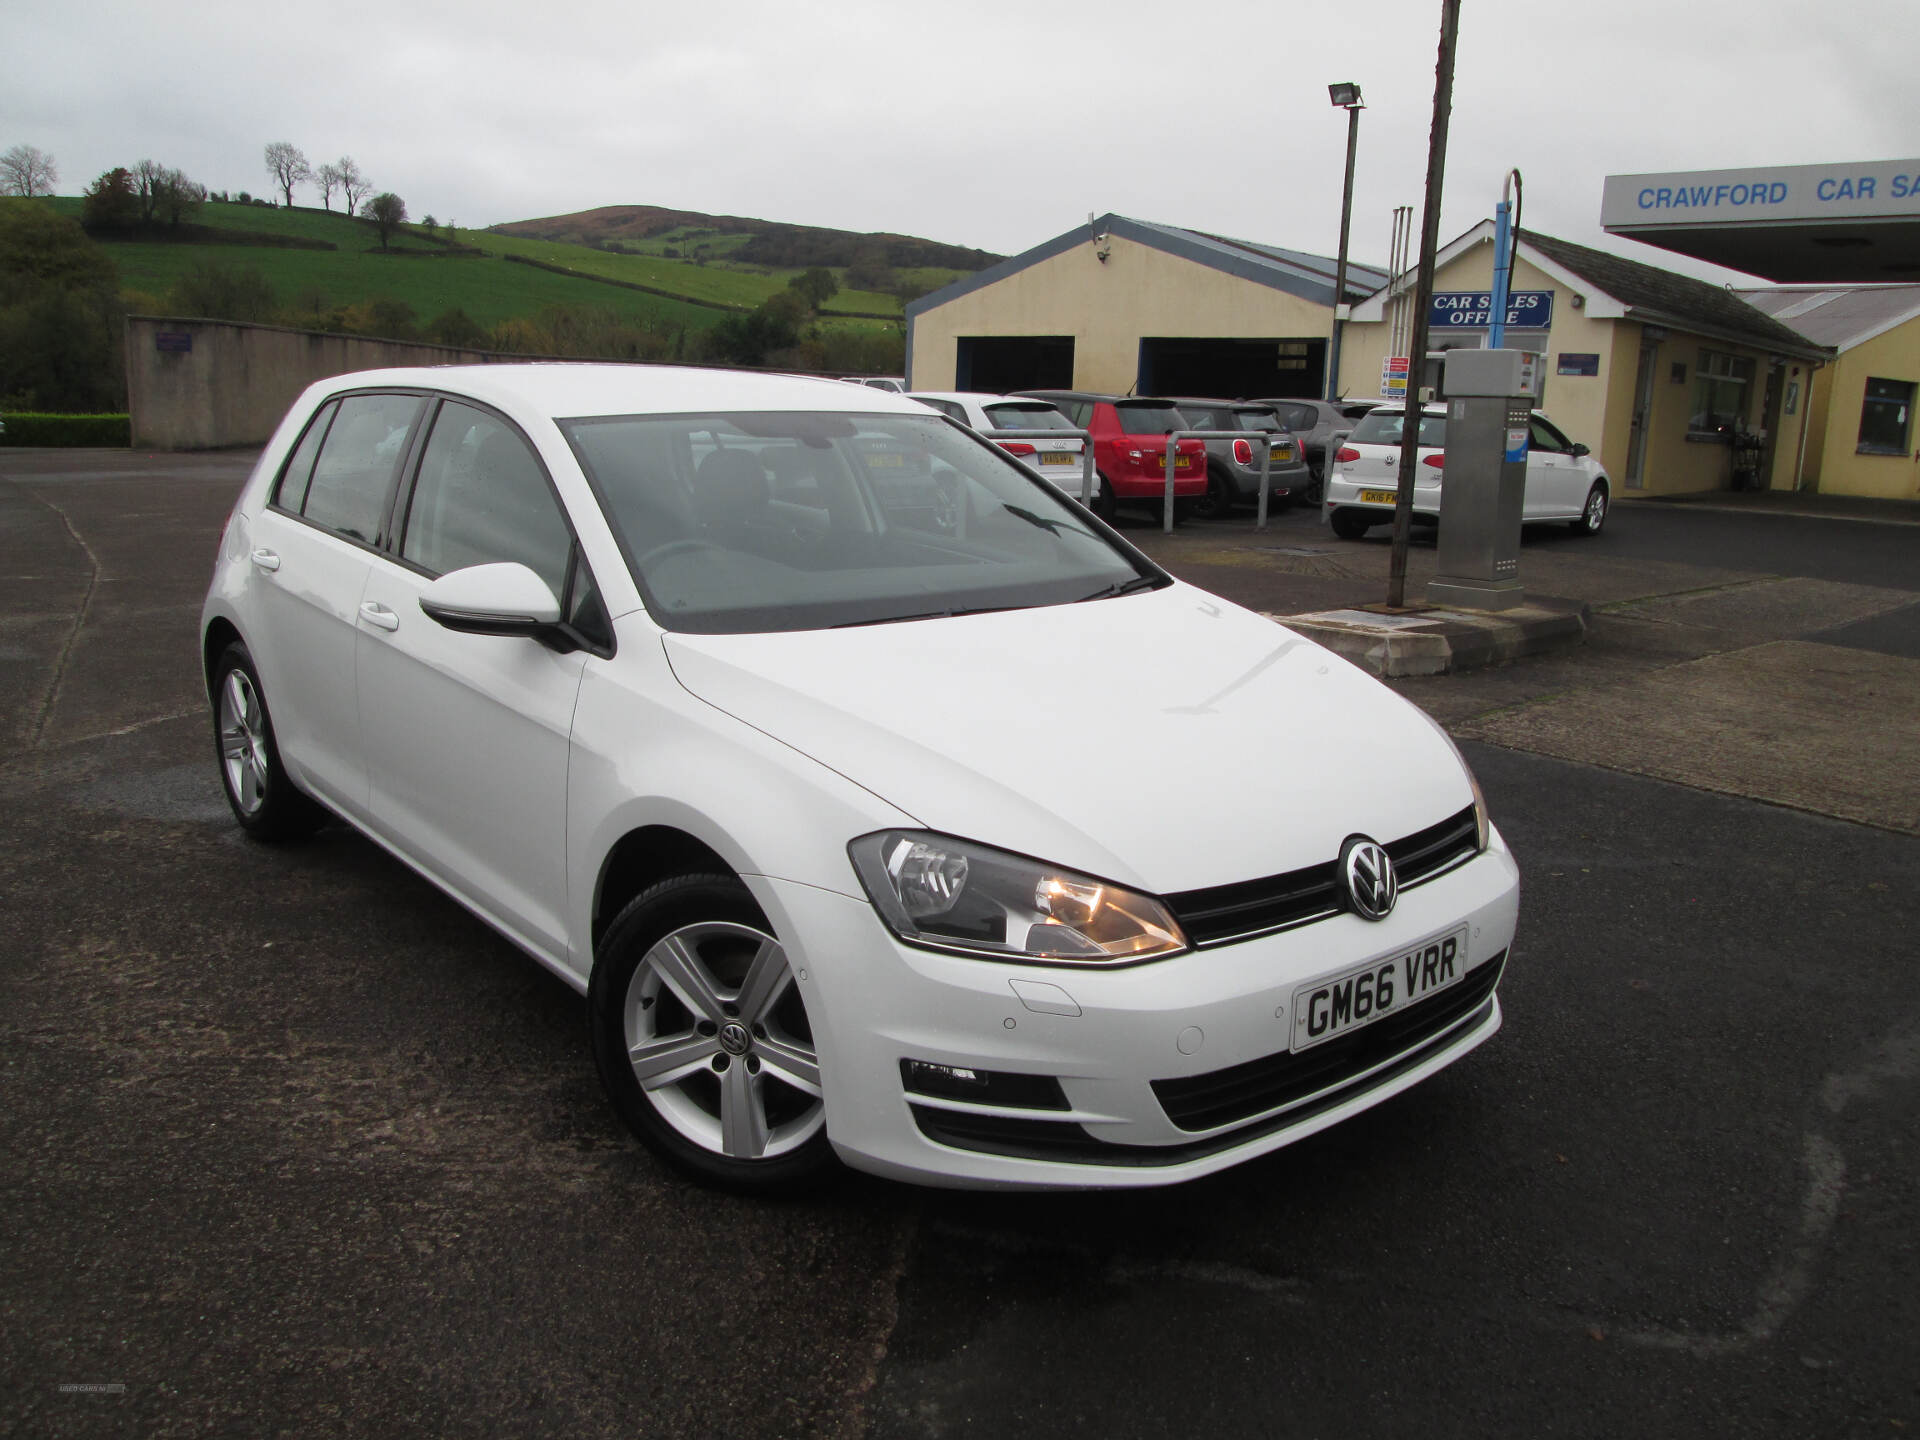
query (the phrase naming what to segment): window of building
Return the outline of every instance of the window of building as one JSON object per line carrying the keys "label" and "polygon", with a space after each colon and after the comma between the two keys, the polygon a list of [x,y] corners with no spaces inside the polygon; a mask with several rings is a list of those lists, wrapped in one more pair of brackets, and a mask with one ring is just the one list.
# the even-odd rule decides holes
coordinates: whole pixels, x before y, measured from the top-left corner
{"label": "window of building", "polygon": [[1866,384],[1857,448],[1860,453],[1904,456],[1911,441],[1913,405],[1915,388],[1914,383],[1870,377]]}
{"label": "window of building", "polygon": [[1753,359],[1702,348],[1695,370],[1689,433],[1696,436],[1723,436],[1734,429],[1743,427],[1748,410],[1755,368]]}

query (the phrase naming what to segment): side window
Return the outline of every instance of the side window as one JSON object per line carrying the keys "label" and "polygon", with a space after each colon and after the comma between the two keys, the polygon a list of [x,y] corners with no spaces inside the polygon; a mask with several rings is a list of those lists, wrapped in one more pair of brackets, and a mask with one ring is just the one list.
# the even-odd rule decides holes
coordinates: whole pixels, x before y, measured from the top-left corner
{"label": "side window", "polygon": [[280,478],[274,501],[283,508],[300,514],[304,507],[316,457],[337,407],[337,402],[329,402],[318,411],[297,444]]}
{"label": "side window", "polygon": [[402,557],[435,575],[483,563],[518,562],[531,568],[559,598],[565,595],[572,538],[539,462],[524,439],[506,423],[479,409],[451,401],[443,403],[435,420],[409,504],[400,553]]}
{"label": "side window", "polygon": [[1571,448],[1570,443],[1550,424],[1536,416],[1531,418],[1531,429],[1530,444],[1532,449],[1557,453],[1568,453]]}
{"label": "side window", "polygon": [[352,395],[342,399],[322,444],[300,512],[309,519],[344,536],[369,544],[376,543],[391,484],[422,401],[415,395]]}
{"label": "side window", "polygon": [[953,402],[941,400],[934,400],[928,399],[920,402],[932,406],[950,418],[962,424],[967,424],[967,416],[963,407]]}

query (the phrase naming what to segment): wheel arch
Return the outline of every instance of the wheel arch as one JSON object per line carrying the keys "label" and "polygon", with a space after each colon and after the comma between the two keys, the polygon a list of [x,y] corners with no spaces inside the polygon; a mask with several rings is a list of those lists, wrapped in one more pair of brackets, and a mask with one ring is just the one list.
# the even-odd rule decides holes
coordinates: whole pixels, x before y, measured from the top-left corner
{"label": "wheel arch", "polygon": [[214,669],[216,661],[229,645],[244,642],[239,629],[224,616],[215,616],[206,623],[202,638],[202,668],[203,684],[210,702],[214,699]]}
{"label": "wheel arch", "polygon": [[713,847],[689,832],[667,823],[643,825],[622,835],[602,860],[595,884],[591,922],[591,939],[595,954],[608,925],[634,897],[659,881],[681,875],[707,873],[738,877],[738,870]]}

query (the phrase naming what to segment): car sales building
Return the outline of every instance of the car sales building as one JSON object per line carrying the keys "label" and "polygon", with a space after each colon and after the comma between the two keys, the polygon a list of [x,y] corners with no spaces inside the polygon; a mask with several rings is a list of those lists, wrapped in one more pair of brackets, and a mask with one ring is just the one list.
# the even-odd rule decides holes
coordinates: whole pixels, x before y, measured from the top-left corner
{"label": "car sales building", "polygon": [[[1030,388],[1064,388],[1114,393],[1312,398],[1324,394],[1336,275],[1334,259],[1108,214],[908,305],[907,369],[910,389],[1002,392]],[[1347,300],[1362,299],[1387,281],[1385,271],[1349,262]]]}
{"label": "car sales building", "polygon": [[[1520,233],[1503,344],[1544,354],[1540,405],[1568,435],[1595,451],[1622,493],[1687,493],[1734,487],[1796,489],[1802,466],[1812,375],[1832,352],[1720,286],[1528,230]],[[1489,220],[1462,235],[1436,255],[1428,354],[1488,343],[1495,231]],[[1409,274],[1353,307],[1342,343],[1341,389],[1350,398],[1387,394],[1397,348],[1404,349],[1414,278]],[[1438,382],[1437,365],[1424,380]]]}

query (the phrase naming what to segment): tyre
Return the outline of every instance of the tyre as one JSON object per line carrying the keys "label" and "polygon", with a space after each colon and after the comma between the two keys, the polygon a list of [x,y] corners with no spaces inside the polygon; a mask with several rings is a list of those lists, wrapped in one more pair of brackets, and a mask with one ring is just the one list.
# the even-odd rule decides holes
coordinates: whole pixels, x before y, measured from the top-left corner
{"label": "tyre", "polygon": [[215,749],[224,793],[237,822],[249,835],[266,841],[307,835],[324,823],[325,812],[291,782],[278,755],[271,718],[254,663],[245,645],[236,640],[220,654],[213,671],[213,722]]}
{"label": "tyre", "polygon": [[1333,512],[1330,520],[1331,528],[1337,537],[1348,540],[1358,540],[1364,538],[1372,523],[1363,513],[1348,509],[1340,509]]}
{"label": "tyre", "polygon": [[1193,518],[1204,520],[1215,520],[1228,518],[1233,508],[1233,491],[1229,479],[1219,466],[1209,464],[1207,493],[1186,503]]}
{"label": "tyre", "polygon": [[1092,498],[1091,510],[1094,515],[1109,524],[1114,522],[1117,512],[1117,502],[1110,482],[1104,474],[1097,474],[1097,489]]}
{"label": "tyre", "polygon": [[745,885],[733,876],[705,874],[672,878],[646,889],[619,913],[601,940],[588,995],[593,1047],[602,1083],[616,1111],[643,1144],[705,1183],[736,1190],[763,1191],[794,1188],[820,1176],[834,1161],[826,1130],[818,1059],[804,1004],[784,949]]}
{"label": "tyre", "polygon": [[1608,488],[1602,483],[1596,482],[1590,489],[1580,518],[1568,523],[1576,534],[1591,536],[1599,534],[1603,529],[1609,506]]}

